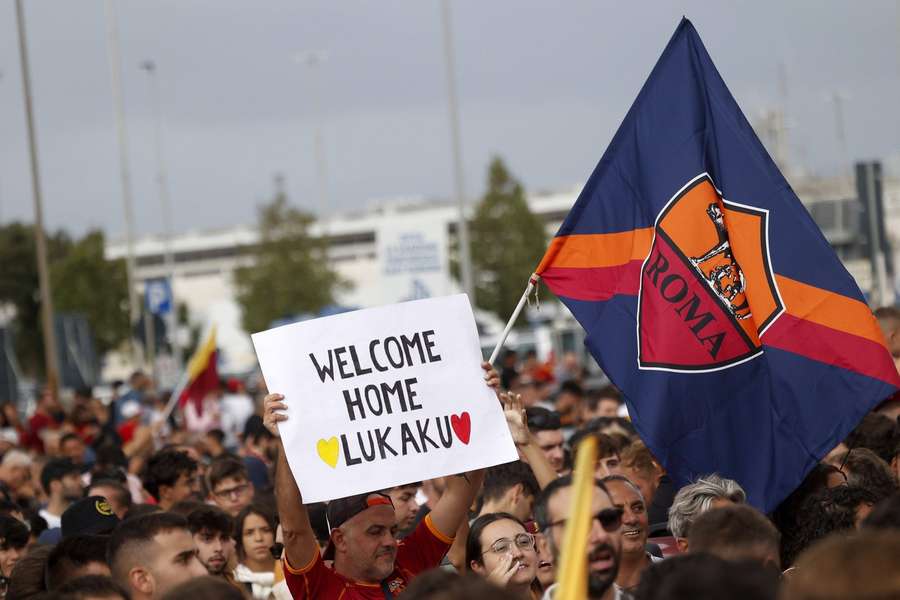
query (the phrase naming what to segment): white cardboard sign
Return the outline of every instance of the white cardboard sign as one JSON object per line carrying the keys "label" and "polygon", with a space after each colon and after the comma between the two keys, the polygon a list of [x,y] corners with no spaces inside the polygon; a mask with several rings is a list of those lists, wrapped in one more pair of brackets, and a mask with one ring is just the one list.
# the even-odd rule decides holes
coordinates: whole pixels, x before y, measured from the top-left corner
{"label": "white cardboard sign", "polygon": [[514,461],[518,457],[499,404],[493,391],[486,386],[480,366],[482,359],[474,317],[466,295],[461,294],[356,311],[284,326],[251,335],[268,389],[284,395],[289,419],[279,426],[289,464],[306,503],[323,501]]}

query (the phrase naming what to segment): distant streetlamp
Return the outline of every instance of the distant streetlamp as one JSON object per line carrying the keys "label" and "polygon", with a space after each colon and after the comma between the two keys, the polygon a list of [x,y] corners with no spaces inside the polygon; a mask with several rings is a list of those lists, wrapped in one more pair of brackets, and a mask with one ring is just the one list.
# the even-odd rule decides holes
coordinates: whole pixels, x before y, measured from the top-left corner
{"label": "distant streetlamp", "polygon": [[[113,96],[120,165],[120,174],[122,198],[124,209],[127,256],[126,263],[130,325],[135,326],[139,320],[139,301],[135,288],[135,276],[136,266],[134,244],[134,221],[130,171],[128,157],[127,131],[124,110],[121,63],[121,55],[118,32],[117,19],[114,0],[105,0],[107,34],[107,47],[109,58],[111,90]],[[141,349],[137,339],[132,333],[132,361],[135,367],[140,364],[142,355]]]}
{"label": "distant streetlamp", "polygon": [[452,18],[449,0],[441,0],[441,9],[444,52],[447,80],[448,107],[450,123],[455,193],[459,212],[458,216],[457,235],[459,246],[460,267],[463,291],[468,294],[471,304],[475,306],[475,296],[466,211],[465,189],[458,107],[452,29]]}
{"label": "distant streetlamp", "polygon": [[181,349],[175,333],[176,321],[175,315],[176,307],[174,288],[174,255],[172,243],[173,232],[171,204],[164,158],[163,123],[156,64],[151,60],[144,60],[138,66],[148,74],[150,85],[150,92],[152,108],[154,115],[154,141],[157,171],[157,181],[164,236],[164,264],[170,295],[170,308],[167,318],[168,338],[173,351],[173,355],[176,366],[180,369],[182,361]]}
{"label": "distant streetlamp", "polygon": [[[0,224],[1,226],[3,221],[3,217],[2,213],[3,211],[2,200],[2,189],[0,189]],[[0,71],[0,81],[2,81],[4,75],[2,71]]]}
{"label": "distant streetlamp", "polygon": [[328,220],[326,214],[328,210],[328,199],[327,168],[322,127],[323,120],[319,84],[316,77],[321,75],[317,72],[318,68],[327,61],[327,54],[323,51],[304,51],[297,53],[294,57],[295,62],[306,66],[310,69],[309,85],[314,123],[314,153],[316,165],[318,196],[317,216],[320,224],[322,238],[327,239]]}
{"label": "distant streetlamp", "polygon": [[44,346],[44,355],[47,384],[54,396],[57,394],[59,382],[58,360],[52,299],[44,233],[42,198],[36,136],[35,132],[29,63],[28,59],[26,33],[22,0],[17,0],[15,5],[26,117],[35,219],[35,234],[41,304],[41,321]]}

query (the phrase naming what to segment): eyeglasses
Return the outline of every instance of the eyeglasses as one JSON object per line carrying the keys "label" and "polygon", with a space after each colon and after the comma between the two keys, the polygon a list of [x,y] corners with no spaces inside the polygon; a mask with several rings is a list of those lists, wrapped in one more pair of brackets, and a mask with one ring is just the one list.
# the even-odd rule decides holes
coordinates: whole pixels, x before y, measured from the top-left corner
{"label": "eyeglasses", "polygon": [[214,495],[220,498],[236,499],[245,494],[251,485],[248,483],[244,483],[231,488],[229,488],[214,492]]}
{"label": "eyeglasses", "polygon": [[513,539],[503,538],[499,539],[494,542],[487,551],[492,553],[503,554],[509,551],[513,544],[521,550],[535,550],[535,539],[533,535],[529,533],[522,533],[517,535]]}
{"label": "eyeglasses", "polygon": [[[618,530],[622,524],[623,509],[619,508],[608,508],[598,512],[592,517],[592,521],[597,521],[604,530],[608,533],[612,533]],[[568,518],[547,524],[547,529],[558,526],[563,526],[568,522]]]}

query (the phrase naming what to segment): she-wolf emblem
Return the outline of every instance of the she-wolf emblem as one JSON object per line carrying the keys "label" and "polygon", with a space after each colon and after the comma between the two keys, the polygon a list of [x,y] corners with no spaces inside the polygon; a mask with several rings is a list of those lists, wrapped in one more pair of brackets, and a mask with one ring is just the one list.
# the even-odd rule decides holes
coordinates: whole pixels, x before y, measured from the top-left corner
{"label": "she-wolf emblem", "polygon": [[718,242],[703,255],[689,258],[690,262],[734,317],[742,320],[750,317],[751,313],[745,292],[745,277],[738,264],[734,259],[724,221],[724,215],[718,203],[714,202],[708,205],[706,213],[715,226],[718,238]]}

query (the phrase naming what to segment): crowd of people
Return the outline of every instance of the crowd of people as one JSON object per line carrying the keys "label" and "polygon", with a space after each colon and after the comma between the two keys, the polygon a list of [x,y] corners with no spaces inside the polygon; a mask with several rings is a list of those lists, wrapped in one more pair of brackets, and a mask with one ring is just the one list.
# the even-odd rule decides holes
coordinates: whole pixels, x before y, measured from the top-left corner
{"label": "crowd of people", "polygon": [[[140,371],[103,403],[87,388],[62,401],[48,390],[25,420],[9,402],[0,413],[0,598],[16,600],[394,599],[403,600],[554,599],[564,583],[557,577],[573,493],[572,468],[583,439],[594,438],[597,448],[587,541],[587,597],[595,600],[768,599],[900,598],[900,398],[886,399],[839,444],[770,515],[751,507],[740,483],[711,472],[678,489],[633,428],[617,389],[590,378],[574,354],[550,364],[509,351],[496,370],[484,363],[485,383],[495,390],[521,460],[479,470],[307,505],[289,467],[278,431],[289,419],[285,408],[304,401],[230,379],[202,403],[206,414],[165,413],[166,399]],[[882,310],[878,315],[896,358],[900,358],[900,313]]]}

